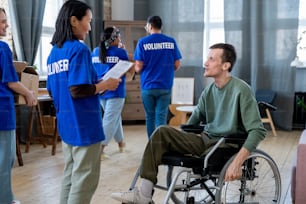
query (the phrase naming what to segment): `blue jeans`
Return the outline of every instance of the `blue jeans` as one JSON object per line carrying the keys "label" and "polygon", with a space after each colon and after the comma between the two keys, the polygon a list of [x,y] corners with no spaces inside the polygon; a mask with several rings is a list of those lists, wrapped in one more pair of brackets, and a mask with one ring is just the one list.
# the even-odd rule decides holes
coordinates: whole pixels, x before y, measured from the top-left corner
{"label": "blue jeans", "polygon": [[11,171],[14,164],[16,152],[16,139],[15,130],[4,131],[0,130],[0,203],[3,204],[12,204],[10,203],[14,200],[13,191],[12,193],[11,175]]}
{"label": "blue jeans", "polygon": [[161,125],[166,125],[167,123],[168,107],[170,103],[171,99],[171,90],[165,89],[153,89],[151,90],[142,90],[142,99],[144,107],[146,114],[146,122],[147,134],[149,138],[156,128]]}
{"label": "blue jeans", "polygon": [[104,111],[103,118],[103,122],[102,120],[103,125],[103,129],[105,136],[105,140],[102,141],[103,146],[104,144],[106,147],[112,138],[117,142],[122,142],[124,138],[122,124],[122,120],[121,113],[125,102],[125,98],[113,98],[109,99],[100,99],[100,103],[103,108],[103,113]]}

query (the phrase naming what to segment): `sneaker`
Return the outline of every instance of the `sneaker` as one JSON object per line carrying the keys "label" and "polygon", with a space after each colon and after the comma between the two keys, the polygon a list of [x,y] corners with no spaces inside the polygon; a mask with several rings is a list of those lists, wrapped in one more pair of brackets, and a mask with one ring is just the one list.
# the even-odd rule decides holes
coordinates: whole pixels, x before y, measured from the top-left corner
{"label": "sneaker", "polygon": [[101,161],[106,160],[110,158],[110,156],[104,153],[101,153]]}
{"label": "sneaker", "polygon": [[122,153],[125,151],[126,144],[124,142],[120,142],[119,144],[118,142],[119,152]]}
{"label": "sneaker", "polygon": [[20,201],[16,200],[14,200],[13,199],[12,204],[21,204]]}
{"label": "sneaker", "polygon": [[152,198],[148,198],[143,195],[137,187],[136,186],[133,190],[125,192],[113,193],[111,195],[112,198],[123,203],[130,204],[154,204]]}

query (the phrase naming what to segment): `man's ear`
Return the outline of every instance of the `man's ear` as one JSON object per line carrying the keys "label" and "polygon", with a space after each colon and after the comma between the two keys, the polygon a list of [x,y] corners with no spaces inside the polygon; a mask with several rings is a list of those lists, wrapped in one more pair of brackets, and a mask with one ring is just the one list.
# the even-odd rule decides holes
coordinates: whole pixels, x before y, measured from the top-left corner
{"label": "man's ear", "polygon": [[78,21],[78,20],[75,16],[71,16],[70,19],[70,23],[72,27],[75,27]]}
{"label": "man's ear", "polygon": [[224,62],[222,65],[222,70],[227,71],[225,70],[229,70],[231,64],[229,63],[231,62]]}

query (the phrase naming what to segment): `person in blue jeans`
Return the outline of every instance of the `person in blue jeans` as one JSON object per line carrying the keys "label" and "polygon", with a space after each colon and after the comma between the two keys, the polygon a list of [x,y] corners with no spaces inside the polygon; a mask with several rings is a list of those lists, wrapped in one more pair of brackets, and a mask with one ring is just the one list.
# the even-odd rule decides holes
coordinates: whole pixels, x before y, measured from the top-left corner
{"label": "person in blue jeans", "polygon": [[140,39],[137,44],[134,54],[135,66],[135,71],[140,74],[142,100],[146,114],[146,122],[147,134],[149,138],[153,132],[158,126],[167,124],[168,107],[171,101],[171,90],[173,85],[174,71],[180,69],[180,60],[182,57],[176,42],[174,38],[165,35],[161,33],[162,25],[162,19],[158,16],[152,16],[148,18],[145,28],[149,35]]}
{"label": "person in blue jeans", "polygon": [[[0,204],[19,204],[20,202],[14,199],[12,188],[11,177],[11,171],[14,164],[16,152],[16,115],[14,101],[14,92],[15,92],[24,96],[26,100],[27,106],[32,106],[36,104],[37,100],[32,91],[28,90],[19,80],[15,68],[13,64],[13,55],[7,43],[0,40],[0,120],[1,118],[0,127]],[[6,37],[6,30],[8,26],[6,13],[4,9],[0,8],[0,37]]]}
{"label": "person in blue jeans", "polygon": [[[119,151],[121,154],[124,150],[125,145],[122,123],[121,113],[124,105],[126,93],[125,82],[126,76],[121,77],[122,82],[119,84],[118,88],[112,91],[107,91],[99,96],[100,103],[103,109],[103,127],[105,138],[101,143],[101,160],[107,159],[109,156],[105,154],[104,149],[109,143],[112,138],[118,143]],[[128,56],[127,52],[124,48],[124,46],[121,42],[120,33],[119,29],[115,27],[106,27],[101,37],[101,41],[99,47],[96,47],[92,52],[92,61],[93,65],[97,72],[98,78],[102,78],[111,68],[121,60],[128,60]]]}

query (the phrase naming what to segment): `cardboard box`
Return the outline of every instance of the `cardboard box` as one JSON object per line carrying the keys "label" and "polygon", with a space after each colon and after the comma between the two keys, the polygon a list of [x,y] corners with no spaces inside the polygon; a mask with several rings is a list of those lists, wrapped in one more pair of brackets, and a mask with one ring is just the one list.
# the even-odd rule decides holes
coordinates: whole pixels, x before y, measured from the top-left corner
{"label": "cardboard box", "polygon": [[[27,88],[30,90],[34,91],[35,98],[36,97],[38,96],[39,79],[39,76],[35,69],[31,66],[27,66],[27,63],[25,62],[18,61],[14,61],[14,65],[16,70],[19,77],[20,82]],[[15,103],[18,104],[26,104],[26,100],[25,99],[22,95],[16,94],[15,95]]]}

